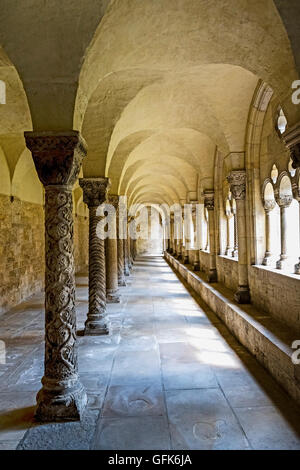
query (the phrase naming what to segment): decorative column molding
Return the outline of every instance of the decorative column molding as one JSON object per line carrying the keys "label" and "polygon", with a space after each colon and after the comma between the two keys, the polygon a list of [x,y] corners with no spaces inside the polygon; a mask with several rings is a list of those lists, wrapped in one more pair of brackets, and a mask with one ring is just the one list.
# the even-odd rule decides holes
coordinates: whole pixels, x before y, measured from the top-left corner
{"label": "decorative column molding", "polygon": [[276,201],[280,208],[280,216],[281,238],[281,251],[280,258],[276,264],[276,268],[282,270],[288,265],[289,257],[287,253],[287,227],[288,223],[287,218],[287,209],[291,204],[293,200],[292,195],[278,196],[280,195],[276,196]]}
{"label": "decorative column molding", "polygon": [[84,178],[79,180],[79,184],[83,190],[83,201],[88,205],[89,211],[89,309],[85,326],[84,335],[104,335],[109,333],[108,327],[106,321],[105,315],[106,309],[106,283],[105,240],[100,239],[97,234],[97,225],[104,218],[97,215],[98,207],[106,201],[108,191],[110,186],[110,182],[108,178]]}
{"label": "decorative column molding", "polygon": [[265,200],[264,203],[265,216],[266,224],[266,250],[263,262],[262,264],[265,266],[269,266],[270,265],[270,261],[272,257],[271,248],[271,226],[270,215],[272,211],[275,207],[276,205],[276,201],[274,200]]}
{"label": "decorative column molding", "polygon": [[246,223],[246,185],[247,179],[245,170],[233,170],[227,178],[232,195],[236,202],[236,217],[238,240],[238,266],[239,288],[235,295],[236,301],[241,304],[245,304],[250,303],[250,294],[248,278],[247,253]]}
{"label": "decorative column molding", "polygon": [[87,401],[86,393],[78,378],[75,299],[75,280],[73,235],[72,188],[78,177],[82,161],[86,153],[86,144],[77,131],[65,132],[24,132],[26,145],[32,153],[33,160],[40,180],[45,188],[45,339],[45,352],[43,386],[37,396],[36,420],[46,422],[72,420],[80,419]]}
{"label": "decorative column molding", "polygon": [[210,190],[205,190],[203,196],[204,194],[204,206],[208,212],[208,221],[209,243],[210,248],[209,265],[208,282],[211,283],[217,282],[218,278],[217,279],[216,258],[216,254],[215,231],[215,215],[214,210],[215,208],[214,191]]}
{"label": "decorative column molding", "polygon": [[115,195],[108,195],[107,202],[113,206],[115,210],[115,214],[110,222],[111,226],[111,237],[106,238],[105,242],[106,260],[106,299],[107,303],[120,303],[120,298],[118,294],[118,271],[117,248],[117,219],[116,215],[118,208],[119,198]]}
{"label": "decorative column molding", "polygon": [[293,168],[296,169],[300,167],[300,122],[299,122],[291,128],[286,131],[283,135],[283,140],[287,148],[289,149],[291,158],[293,162]]}

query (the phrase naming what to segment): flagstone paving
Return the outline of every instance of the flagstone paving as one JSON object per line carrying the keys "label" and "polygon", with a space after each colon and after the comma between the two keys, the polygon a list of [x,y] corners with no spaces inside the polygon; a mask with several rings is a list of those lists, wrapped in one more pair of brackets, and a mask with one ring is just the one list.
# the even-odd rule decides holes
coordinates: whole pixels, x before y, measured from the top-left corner
{"label": "flagstone paving", "polygon": [[34,421],[35,396],[40,387],[40,382],[43,372],[43,295],[36,295],[0,317],[0,449],[110,449],[114,450],[135,449],[300,449],[300,410],[263,368],[234,338],[226,328],[201,300],[192,295],[176,276],[162,257],[138,258],[125,287],[120,288],[122,300],[120,304],[109,304],[107,308],[111,334],[104,337],[85,337],[81,335],[87,311],[88,287],[87,276],[77,277],[77,314],[79,369],[81,380],[88,392],[88,406],[81,422],[40,424]]}

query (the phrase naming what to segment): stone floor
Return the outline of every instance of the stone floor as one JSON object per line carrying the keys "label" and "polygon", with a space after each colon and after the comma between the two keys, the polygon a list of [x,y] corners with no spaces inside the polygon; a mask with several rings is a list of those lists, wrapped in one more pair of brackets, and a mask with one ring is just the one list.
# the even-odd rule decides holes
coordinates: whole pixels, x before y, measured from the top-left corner
{"label": "stone floor", "polygon": [[111,325],[111,335],[106,337],[84,337],[80,336],[87,310],[87,277],[77,278],[77,296],[79,359],[80,376],[88,392],[88,407],[82,422],[40,425],[33,420],[35,397],[43,371],[43,296],[36,296],[0,317],[0,449],[154,449],[300,449],[300,410],[258,363],[234,338],[200,299],[193,297],[161,257],[145,257],[137,260],[126,287],[121,288],[122,304],[108,306],[108,314]]}

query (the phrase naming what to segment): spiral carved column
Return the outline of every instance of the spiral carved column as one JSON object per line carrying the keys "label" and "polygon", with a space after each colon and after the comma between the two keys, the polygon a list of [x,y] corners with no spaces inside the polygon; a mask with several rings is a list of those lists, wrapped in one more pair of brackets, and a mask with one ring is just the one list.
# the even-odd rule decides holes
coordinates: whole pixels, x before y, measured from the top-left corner
{"label": "spiral carved column", "polygon": [[[106,254],[106,297],[107,303],[120,303],[120,298],[118,294],[118,270],[117,247],[117,233],[116,216],[116,212],[113,215],[111,222],[111,235],[107,238],[105,242]],[[113,206],[115,211],[117,211],[118,207],[119,196],[109,195],[108,199],[108,203]]]}
{"label": "spiral carved column", "polygon": [[43,422],[52,421],[79,420],[87,402],[86,393],[78,378],[75,299],[75,285],[73,241],[72,188],[78,176],[82,160],[86,153],[86,147],[78,132],[71,131],[66,133],[50,132],[25,132],[26,146],[31,150],[38,176],[45,188],[45,259],[46,263],[45,280],[45,352],[43,386],[37,396],[36,419]]}
{"label": "spiral carved column", "polygon": [[117,216],[117,245],[118,267],[118,285],[121,286],[126,286],[125,276],[124,263],[124,248],[123,229],[124,223],[123,225],[122,216],[122,208],[118,207]]}
{"label": "spiral carved column", "polygon": [[105,240],[100,238],[97,233],[97,226],[103,217],[97,214],[99,206],[105,202],[110,183],[108,178],[88,178],[84,179],[80,179],[79,183],[83,190],[83,201],[88,205],[89,211],[89,309],[85,326],[84,335],[105,335],[109,333],[106,317],[106,283]]}

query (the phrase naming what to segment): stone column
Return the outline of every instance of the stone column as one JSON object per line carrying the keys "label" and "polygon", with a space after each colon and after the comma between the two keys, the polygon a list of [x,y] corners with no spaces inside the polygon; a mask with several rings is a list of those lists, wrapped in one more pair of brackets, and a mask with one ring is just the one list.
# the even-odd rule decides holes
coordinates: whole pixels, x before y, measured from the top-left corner
{"label": "stone column", "polygon": [[125,276],[129,276],[130,274],[129,263],[128,244],[128,239],[127,222],[125,226],[125,231],[126,237],[123,241],[124,259],[124,272]]}
{"label": "stone column", "polygon": [[205,247],[205,251],[208,251],[209,247],[209,216],[207,211],[207,215],[205,212],[206,229],[206,236]]}
{"label": "stone column", "polygon": [[281,197],[275,198],[280,208],[280,212],[281,244],[281,251],[280,258],[276,264],[276,268],[281,270],[285,268],[288,263],[289,257],[287,251],[287,209],[291,204],[293,199],[292,196],[287,195]]}
{"label": "stone column", "polygon": [[200,232],[199,234],[200,229],[199,225],[200,221],[199,212],[198,206],[199,208],[198,202],[193,208],[193,224],[195,229],[194,232],[194,248],[195,246],[194,255],[194,260],[193,269],[196,273],[200,271],[200,252],[199,254],[200,246],[200,242],[199,244],[200,238]]}
{"label": "stone column", "polygon": [[108,191],[110,183],[108,178],[86,178],[78,180],[83,192],[83,201],[88,205],[89,211],[89,311],[88,311],[84,334],[87,335],[107,335],[109,332],[105,316],[106,310],[106,272],[105,249],[105,240],[98,237],[97,230],[98,223],[102,220],[102,216],[97,215],[97,211],[100,205],[106,201]]}
{"label": "stone column", "polygon": [[226,218],[227,236],[227,243],[226,248],[225,255],[228,256],[232,255],[233,249],[231,236],[230,227],[230,220],[231,220],[233,215],[232,214],[230,210],[226,211]]}
{"label": "stone column", "polygon": [[122,208],[121,210],[119,206],[118,208],[117,215],[117,245],[118,267],[118,285],[121,286],[126,286],[125,276],[124,259],[124,241],[122,237],[123,235],[123,231],[124,225],[120,219],[121,217],[122,219]]}
{"label": "stone column", "polygon": [[174,254],[174,221],[170,215],[170,231],[169,248],[169,252],[170,254]]}
{"label": "stone column", "polygon": [[227,178],[230,185],[230,190],[236,202],[236,218],[238,245],[238,271],[239,285],[238,290],[235,295],[235,299],[238,303],[243,304],[250,303],[250,293],[248,279],[247,252],[246,223],[246,170],[233,170]]}
{"label": "stone column", "polygon": [[214,206],[214,191],[204,191],[204,205],[208,212],[208,222],[209,240],[210,252],[209,261],[209,265],[208,282],[210,283],[217,282],[216,256],[215,230]]}
{"label": "stone column", "polygon": [[234,246],[232,252],[232,256],[233,258],[237,258],[238,256],[238,224],[237,215],[237,211],[236,207],[233,207],[233,211],[234,225]]}
{"label": "stone column", "polygon": [[127,229],[127,247],[128,259],[128,263],[129,273],[132,269],[132,265],[131,248],[131,244],[130,237]]}
{"label": "stone column", "polygon": [[192,213],[191,209],[190,204],[186,204],[185,207],[184,211],[185,241],[185,248],[183,260],[184,264],[189,264],[190,260],[191,244],[192,236],[194,236],[192,227],[191,226],[193,222],[192,221]]}
{"label": "stone column", "polygon": [[25,132],[26,146],[31,150],[34,163],[40,180],[45,188],[45,346],[44,375],[42,381],[43,386],[37,396],[36,420],[48,422],[80,419],[87,401],[86,393],[78,378],[75,300],[75,272],[74,268],[73,243],[72,188],[77,179],[83,158],[86,154],[86,146],[79,133],[75,131],[66,132]]}
{"label": "stone column", "polygon": [[275,200],[266,200],[268,201],[264,201],[265,218],[266,224],[265,230],[266,236],[266,250],[263,262],[262,264],[265,266],[269,266],[270,265],[270,261],[272,257],[271,248],[271,226],[270,219],[272,210],[275,208],[276,204]]}
{"label": "stone column", "polygon": [[[111,221],[111,236],[107,238],[105,242],[106,254],[106,299],[107,303],[120,303],[120,298],[118,292],[118,270],[117,247],[117,231],[116,212]],[[119,197],[114,195],[109,195],[108,199],[108,203],[112,205],[117,213]]]}

